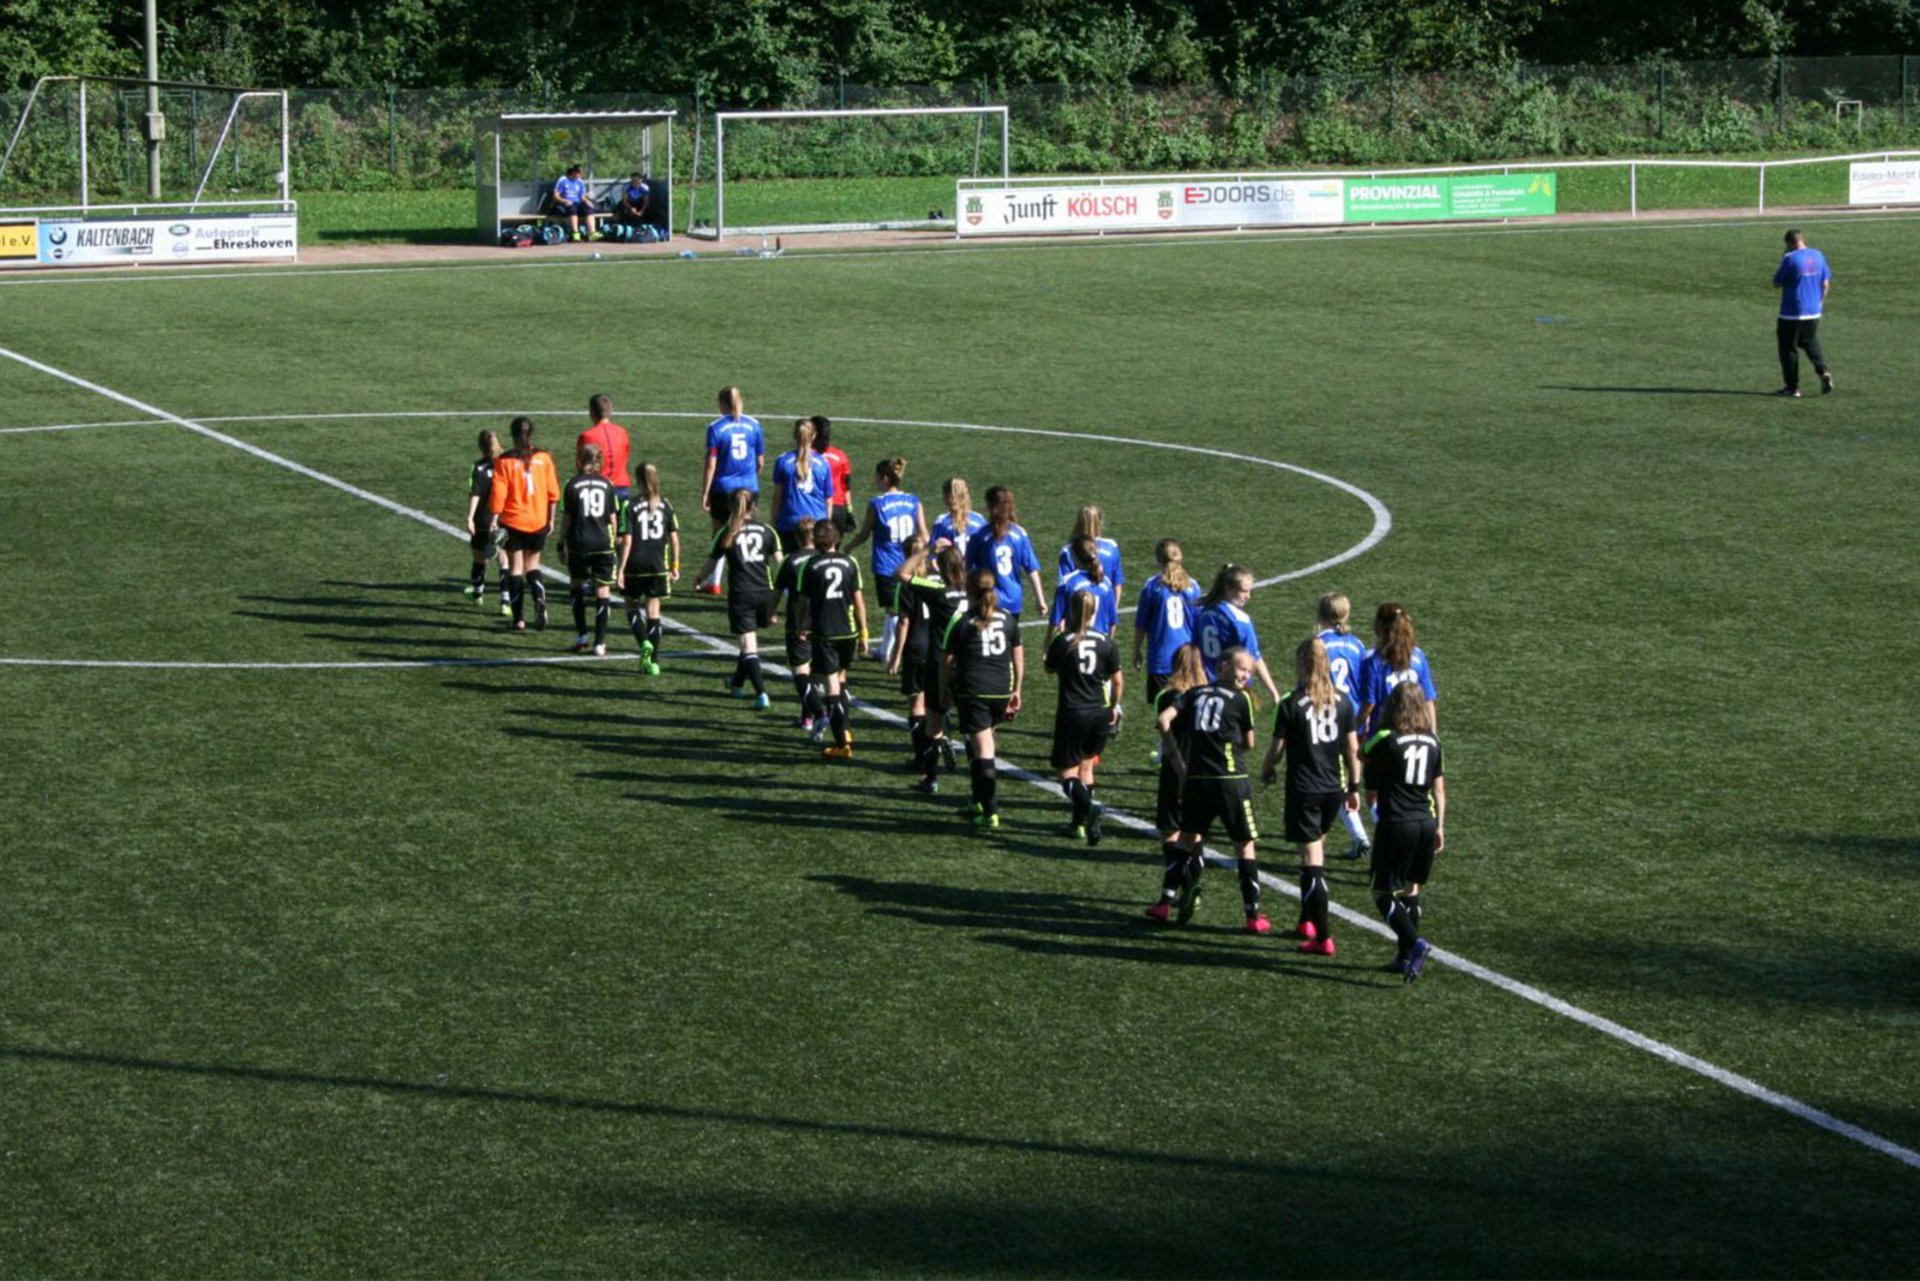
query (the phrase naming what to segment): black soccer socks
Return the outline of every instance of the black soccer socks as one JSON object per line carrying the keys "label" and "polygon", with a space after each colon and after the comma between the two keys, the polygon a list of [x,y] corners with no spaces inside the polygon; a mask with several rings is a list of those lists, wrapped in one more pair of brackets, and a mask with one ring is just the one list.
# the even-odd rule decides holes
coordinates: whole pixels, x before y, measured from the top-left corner
{"label": "black soccer socks", "polygon": [[997,814],[997,764],[994,758],[976,758],[970,761],[971,782],[973,799],[983,814]]}
{"label": "black soccer socks", "polygon": [[595,616],[594,639],[596,646],[603,645],[609,621],[611,605],[610,598],[598,597],[596,601]]}
{"label": "black soccer socks", "polygon": [[1316,938],[1328,937],[1330,933],[1328,917],[1328,890],[1324,866],[1302,866],[1300,873],[1301,909],[1300,919],[1314,926]]}
{"label": "black soccer socks", "polygon": [[1167,841],[1162,844],[1162,854],[1164,863],[1162,898],[1170,902],[1175,899],[1187,878],[1187,853],[1177,842]]}
{"label": "black soccer socks", "polygon": [[1255,859],[1243,858],[1238,860],[1237,869],[1245,914],[1249,919],[1258,915],[1261,891],[1261,887],[1258,876],[1258,865]]}

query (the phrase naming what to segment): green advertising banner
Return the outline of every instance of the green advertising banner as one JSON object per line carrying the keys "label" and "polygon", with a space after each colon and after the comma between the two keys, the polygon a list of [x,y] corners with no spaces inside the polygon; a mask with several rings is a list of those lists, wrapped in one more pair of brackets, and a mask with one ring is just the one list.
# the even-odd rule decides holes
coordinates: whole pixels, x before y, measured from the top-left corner
{"label": "green advertising banner", "polygon": [[1348,180],[1344,183],[1344,222],[1389,222],[1528,217],[1555,214],[1556,175],[1549,172],[1452,176],[1404,175],[1378,179]]}

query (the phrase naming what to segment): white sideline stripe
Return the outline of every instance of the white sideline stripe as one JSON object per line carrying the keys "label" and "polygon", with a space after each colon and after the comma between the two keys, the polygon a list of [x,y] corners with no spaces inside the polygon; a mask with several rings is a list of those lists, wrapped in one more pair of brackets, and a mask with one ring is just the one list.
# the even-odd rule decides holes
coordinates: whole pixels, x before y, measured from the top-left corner
{"label": "white sideline stripe", "polygon": [[[32,668],[85,669],[225,671],[344,671],[428,668],[467,668],[508,667],[584,663],[635,662],[638,654],[573,654],[521,657],[479,658],[438,658],[402,660],[249,662],[245,661],[93,660],[81,659],[0,658],[0,666]],[[663,652],[662,657],[706,658],[715,656],[707,651],[695,652]]]}
{"label": "white sideline stripe", "polygon": [[[938,254],[963,256],[1060,251],[1117,251],[1256,244],[1314,245],[1441,238],[1738,229],[1804,223],[1808,215],[1766,212],[1741,217],[1684,221],[1653,218],[1638,220],[1620,212],[1618,220],[1585,224],[1507,225],[1456,225],[1416,231],[1384,225],[1347,225],[1288,231],[1173,233],[1141,233],[1117,240],[1103,240],[1090,233],[1071,234],[1019,244],[969,245],[950,239],[938,247],[888,246],[843,250],[799,250],[772,261],[793,262],[827,261],[884,256],[918,257]],[[572,257],[542,261],[492,262],[426,262],[366,267],[313,267],[248,271],[197,270],[168,266],[155,271],[122,274],[36,275],[0,280],[0,288],[215,280],[314,279],[428,271],[509,271],[656,266],[688,261],[669,254],[617,256],[604,259]],[[1851,221],[1897,223],[1920,221],[1920,215],[1890,213],[1878,208],[1835,208],[1823,210],[1816,216]],[[745,264],[769,261],[711,247],[697,254],[696,262]]]}
{"label": "white sideline stripe", "polygon": [[[1504,991],[1818,1127],[1886,1155],[1914,1169],[1920,1169],[1920,1153],[1737,1074],[1448,951],[1435,948],[1431,957]],[[446,522],[112,390],[0,347],[1,355],[56,378],[226,444],[464,540],[467,535]],[[1384,925],[1331,901],[1330,911],[1348,923],[1380,935],[1391,934]],[[664,616],[662,621],[676,631],[702,641],[713,651],[731,652],[732,645]],[[1049,793],[1057,790],[1056,783],[1021,767],[1009,766],[1004,772]],[[849,703],[886,724],[905,725],[905,717],[853,698]],[[1157,830],[1149,823],[1122,811],[1108,810],[1105,817],[1126,828],[1151,833]],[[1297,898],[1298,890],[1263,872],[1262,884]],[[763,669],[779,676],[790,675],[787,668],[763,660]],[[1214,861],[1225,866],[1230,860],[1215,854]]]}
{"label": "white sideline stripe", "polygon": [[[1336,555],[1303,568],[1255,580],[1253,587],[1265,587],[1317,574],[1365,554],[1387,537],[1392,528],[1392,515],[1383,502],[1366,490],[1334,476],[1294,464],[1214,448],[1097,433],[932,420],[905,420],[841,415],[835,421],[872,426],[915,427],[1038,436],[1079,441],[1091,441],[1169,450],[1252,464],[1290,472],[1320,482],[1358,498],[1373,515],[1373,526],[1360,542]],[[503,417],[519,413],[529,417],[579,417],[578,410],[528,411],[495,410],[437,411],[384,411],[305,414],[246,415],[197,418],[196,424],[304,421],[349,421]],[[681,411],[626,411],[622,416],[633,420],[658,418],[702,420],[707,414]],[[76,426],[135,426],[144,420],[129,420],[123,423],[71,425]],[[768,418],[798,416],[766,409]],[[12,429],[21,431],[65,429],[61,427]],[[1133,613],[1135,605],[1119,610],[1122,615]]]}
{"label": "white sideline stripe", "polygon": [[95,422],[0,428],[0,434],[22,434],[72,431],[93,428],[119,428],[141,426],[151,427],[157,425],[152,419],[105,422]]}

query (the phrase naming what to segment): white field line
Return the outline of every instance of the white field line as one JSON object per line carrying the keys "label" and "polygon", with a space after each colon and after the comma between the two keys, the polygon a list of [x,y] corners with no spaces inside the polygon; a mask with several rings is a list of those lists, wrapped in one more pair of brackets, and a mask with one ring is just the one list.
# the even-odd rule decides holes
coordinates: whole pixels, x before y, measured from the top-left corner
{"label": "white field line", "polygon": [[[1743,217],[1693,220],[1633,219],[1623,212],[1617,221],[1577,224],[1454,226],[1417,230],[1362,225],[1293,230],[1143,235],[1103,240],[1087,233],[1022,244],[966,245],[950,240],[937,247],[884,246],[842,250],[798,250],[773,261],[790,263],[884,256],[913,257],[933,255],[967,256],[1052,252],[1106,252],[1258,244],[1301,246],[1434,239],[1444,237],[1473,238],[1573,234],[1648,233],[1673,230],[1749,229],[1758,226],[1804,224],[1808,215],[1765,212]],[[119,274],[62,275],[55,271],[0,280],[0,289],[45,286],[296,278],[308,280],[415,272],[510,271],[661,266],[688,261],[669,254],[622,255],[603,258],[572,257],[539,261],[487,262],[420,262],[387,266],[268,268],[252,271],[198,270],[169,266],[147,271],[119,269]],[[1893,223],[1920,221],[1920,215],[1888,213],[1879,208],[1843,209],[1821,210],[1820,218]],[[740,256],[730,249],[712,249],[696,254],[695,263],[757,264],[768,260]]]}
{"label": "white field line", "polygon": [[[185,671],[341,671],[511,667],[587,663],[634,662],[638,654],[569,654],[523,657],[475,658],[443,658],[349,661],[229,661],[107,660],[27,658],[0,658],[0,667]],[[664,651],[662,657],[710,658],[720,656],[709,650],[694,652]]]}
{"label": "white field line", "polygon": [[[1357,498],[1370,510],[1374,522],[1362,540],[1340,553],[1303,568],[1255,580],[1254,587],[1266,587],[1316,574],[1361,556],[1379,544],[1392,530],[1392,516],[1385,504],[1369,492],[1342,479],[1298,465],[1235,452],[1178,443],[1147,440],[1101,433],[928,420],[906,420],[842,415],[835,421],[871,426],[914,427],[1034,436],[1162,449],[1245,463],[1289,472],[1323,483]],[[191,421],[197,431],[210,424],[304,421],[369,421],[435,418],[469,418],[507,417],[519,412],[531,417],[579,417],[579,411],[435,410],[199,417]],[[706,414],[681,411],[628,411],[621,416],[631,419],[706,419]],[[64,430],[71,426],[135,426],[149,420],[127,420],[117,423],[81,424],[12,430]],[[795,416],[768,409],[765,416],[776,418]],[[1133,605],[1119,610],[1122,615],[1133,613]]]}
{"label": "white field line", "polygon": [[[1797,1118],[1890,1157],[1914,1169],[1920,1169],[1920,1153],[1744,1077],[1444,949],[1435,949],[1432,958],[1515,996]],[[443,521],[125,395],[0,347],[0,355],[56,378],[221,442],[464,540],[466,533]],[[1330,902],[1330,910],[1350,925],[1383,936],[1391,935],[1383,924],[1339,904]],[[1057,792],[1057,783],[1015,765],[1002,772],[1047,792]],[[713,651],[728,652],[733,646],[674,620],[664,619],[675,631],[706,642]],[[1132,830],[1154,834],[1153,824],[1121,811],[1107,810],[1107,820]],[[860,700],[849,700],[867,714],[888,724],[905,725],[903,716]],[[1297,888],[1264,873],[1261,884],[1297,898]],[[788,675],[787,668],[763,661],[763,669],[778,677]],[[1225,866],[1230,860],[1215,855],[1215,861]]]}

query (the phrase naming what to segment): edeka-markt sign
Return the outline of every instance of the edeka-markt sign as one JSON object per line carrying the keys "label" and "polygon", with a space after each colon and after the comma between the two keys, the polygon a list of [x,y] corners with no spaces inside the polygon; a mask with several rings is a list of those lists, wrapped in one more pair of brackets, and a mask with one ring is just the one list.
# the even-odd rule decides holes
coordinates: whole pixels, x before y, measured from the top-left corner
{"label": "edeka-markt sign", "polygon": [[1344,185],[1344,222],[1349,223],[1422,221],[1547,216],[1556,212],[1557,175],[1550,173],[1452,175],[1402,175],[1372,179],[1348,179]]}

